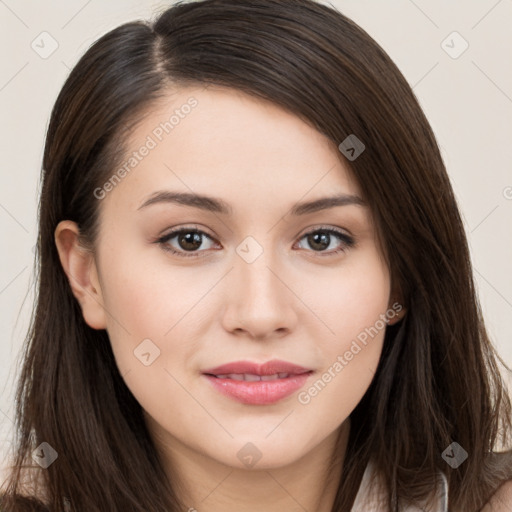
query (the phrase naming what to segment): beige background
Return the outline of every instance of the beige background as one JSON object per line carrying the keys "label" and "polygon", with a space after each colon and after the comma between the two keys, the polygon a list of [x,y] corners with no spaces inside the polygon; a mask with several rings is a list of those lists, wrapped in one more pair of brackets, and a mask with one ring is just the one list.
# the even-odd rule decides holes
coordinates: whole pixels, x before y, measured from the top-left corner
{"label": "beige background", "polygon": [[[333,0],[332,4],[359,24],[389,53],[413,88],[436,134],[465,219],[482,305],[491,336],[507,364],[512,365],[512,70],[510,65],[512,53],[512,0],[450,1],[428,0]],[[1,150],[0,191],[0,235],[2,244],[0,271],[0,462],[10,442],[13,414],[13,383],[18,371],[14,365],[27,328],[33,296],[33,248],[36,238],[37,204],[44,137],[51,108],[70,69],[93,42],[107,31],[124,22],[142,18],[149,19],[172,2],[141,0],[78,0],[56,1],[0,0],[0,47],[2,64],[0,68]],[[51,37],[59,46],[48,58],[43,58],[31,47],[51,49]],[[467,43],[469,48],[458,56]]]}

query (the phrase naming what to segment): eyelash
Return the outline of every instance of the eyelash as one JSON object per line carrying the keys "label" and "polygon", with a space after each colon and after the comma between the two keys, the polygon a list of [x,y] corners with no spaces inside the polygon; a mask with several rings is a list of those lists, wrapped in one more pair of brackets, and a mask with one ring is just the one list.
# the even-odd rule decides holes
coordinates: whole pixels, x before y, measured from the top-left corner
{"label": "eyelash", "polygon": [[[202,251],[192,251],[186,252],[173,249],[167,244],[170,240],[183,233],[195,233],[206,236],[212,240],[215,240],[210,235],[196,228],[189,228],[185,227],[174,230],[155,241],[155,242],[162,246],[162,250],[181,257],[188,257],[199,258],[207,256],[201,254]],[[302,235],[299,240],[301,240],[309,235],[320,232],[335,236],[344,243],[344,247],[326,253],[325,251],[312,251],[318,253],[320,257],[325,257],[334,256],[355,246],[355,241],[352,237],[337,229],[330,227],[319,227]]]}

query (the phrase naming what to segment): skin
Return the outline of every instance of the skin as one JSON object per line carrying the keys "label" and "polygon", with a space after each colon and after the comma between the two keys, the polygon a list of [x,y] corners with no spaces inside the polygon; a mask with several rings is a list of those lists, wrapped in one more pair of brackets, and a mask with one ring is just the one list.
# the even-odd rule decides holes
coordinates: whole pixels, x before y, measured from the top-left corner
{"label": "skin", "polygon": [[[347,168],[336,146],[311,126],[277,106],[233,90],[210,86],[206,89],[189,87],[170,92],[140,123],[128,144],[129,153],[137,150],[156,127],[193,96],[199,104],[100,201],[101,233],[93,254],[77,244],[78,227],[72,221],[61,221],[54,234],[61,262],[88,325],[108,332],[115,358],[126,384],[142,406],[148,426],[172,481],[181,480],[180,495],[187,507],[214,512],[236,509],[240,511],[331,510],[350,426],[348,418],[370,385],[381,354],[384,328],[307,404],[299,403],[298,392],[272,405],[244,405],[217,392],[201,374],[203,369],[238,360],[261,362],[276,358],[315,370],[301,391],[308,388],[342,356],[361,332],[372,325],[399,299],[391,288],[390,274],[377,240],[369,205],[344,205],[296,217],[288,213],[295,203],[342,193],[362,196],[356,181]],[[162,203],[137,209],[153,192],[162,190],[200,193],[222,199],[232,207],[232,217],[178,204]],[[195,227],[206,233],[198,250],[205,258],[183,257],[166,252],[155,240],[177,227]],[[312,245],[305,234],[323,227],[337,228],[356,239],[355,247],[345,247],[344,241],[331,234],[325,249]],[[147,367],[133,353],[144,339],[151,339],[161,354]],[[249,264],[235,249],[250,235],[264,252]],[[236,454],[249,442],[261,452],[261,459],[250,468]],[[339,435],[341,448],[335,472],[328,468]],[[166,244],[185,254],[187,246],[176,237]]]}

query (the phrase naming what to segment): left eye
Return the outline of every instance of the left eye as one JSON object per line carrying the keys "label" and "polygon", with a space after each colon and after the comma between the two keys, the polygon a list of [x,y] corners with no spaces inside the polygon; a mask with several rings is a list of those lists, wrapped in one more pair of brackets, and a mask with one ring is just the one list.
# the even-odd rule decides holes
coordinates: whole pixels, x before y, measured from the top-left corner
{"label": "left eye", "polygon": [[[169,233],[156,241],[167,251],[182,257],[204,257],[200,253],[205,251],[198,251],[201,247],[203,243],[203,238],[213,241],[214,239],[204,232],[194,228],[180,228]],[[340,230],[329,227],[330,228],[318,228],[303,235],[299,240],[305,239],[310,246],[315,248],[312,252],[327,252],[321,256],[329,256],[343,252],[354,246],[355,242],[353,238]],[[338,240],[340,247],[328,252],[324,250],[330,248],[333,238]],[[177,248],[170,243],[174,238],[179,243]]]}
{"label": "left eye", "polygon": [[306,239],[308,244],[312,247],[317,247],[323,250],[313,252],[325,252],[324,249],[328,248],[333,240],[333,238],[342,242],[340,247],[331,251],[327,252],[326,256],[337,254],[340,252],[344,252],[355,245],[355,242],[353,238],[343,232],[333,228],[321,228],[309,232],[302,236],[301,239]]}

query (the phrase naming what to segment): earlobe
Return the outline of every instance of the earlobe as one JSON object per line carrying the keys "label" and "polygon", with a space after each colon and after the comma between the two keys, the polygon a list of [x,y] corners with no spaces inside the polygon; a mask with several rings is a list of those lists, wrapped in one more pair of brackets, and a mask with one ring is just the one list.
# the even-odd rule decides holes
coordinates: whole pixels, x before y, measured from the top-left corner
{"label": "earlobe", "polygon": [[60,222],[55,231],[55,240],[61,264],[70,284],[71,291],[80,304],[85,322],[93,329],[106,329],[106,316],[103,301],[103,297],[93,254],[78,243],[79,229],[75,222],[66,220]]}
{"label": "earlobe", "polygon": [[389,318],[388,325],[393,325],[401,321],[404,317],[408,309],[403,305],[403,300],[400,298],[392,298],[389,303],[388,311],[394,312],[394,316],[390,314]]}

